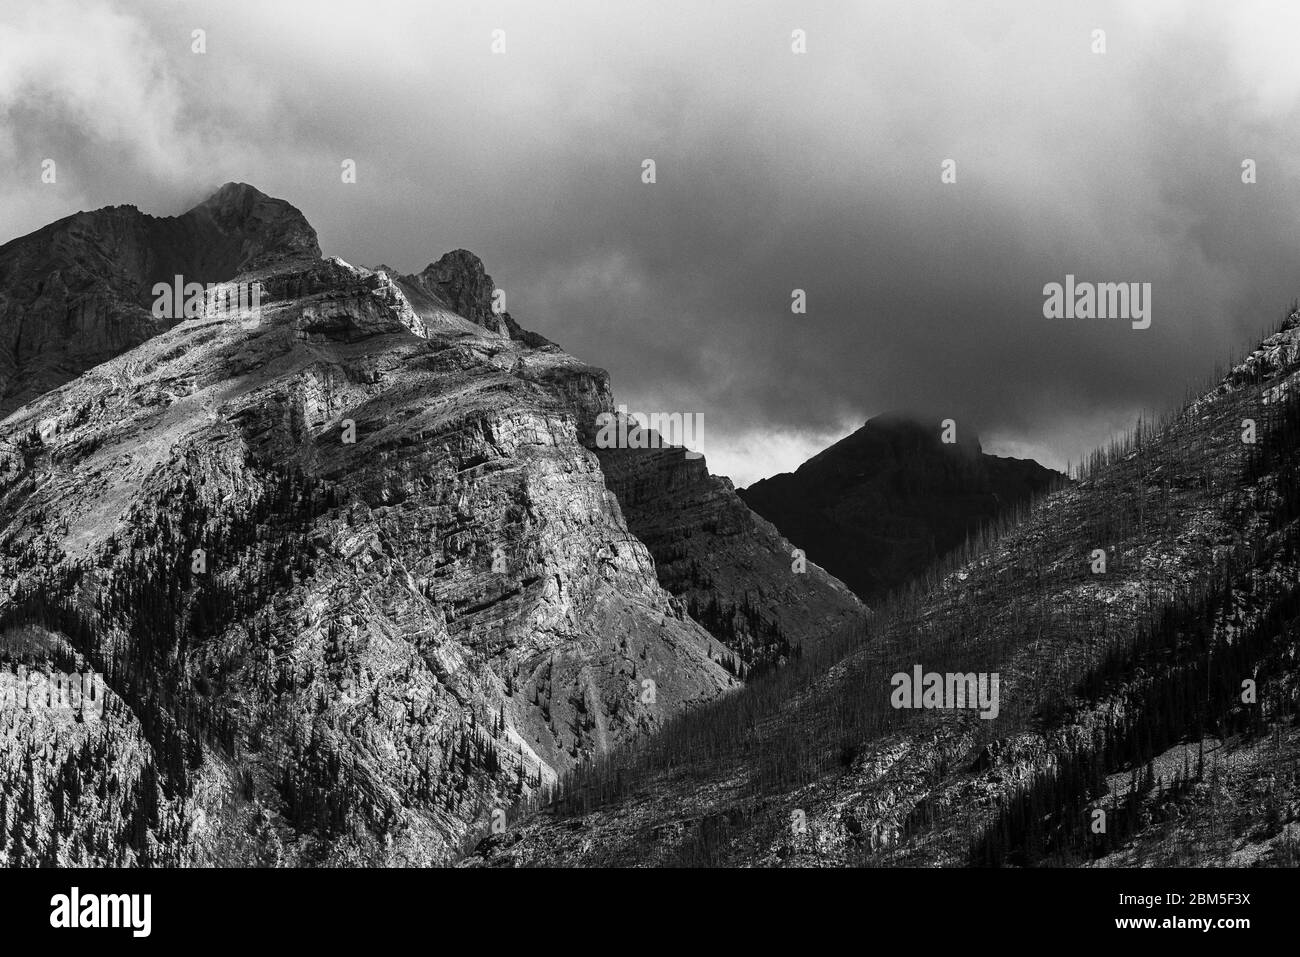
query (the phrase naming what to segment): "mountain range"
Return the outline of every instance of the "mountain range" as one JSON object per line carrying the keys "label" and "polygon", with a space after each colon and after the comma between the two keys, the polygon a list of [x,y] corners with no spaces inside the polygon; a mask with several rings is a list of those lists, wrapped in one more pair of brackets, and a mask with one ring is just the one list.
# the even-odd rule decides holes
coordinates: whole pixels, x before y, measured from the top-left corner
{"label": "mountain range", "polygon": [[993,524],[882,604],[861,629],[835,638],[779,671],[763,674],[738,692],[680,716],[654,738],[634,743],[567,777],[557,799],[483,840],[465,866],[1057,866],[1112,867],[1295,866],[1300,859],[1300,466],[1300,314],[1294,304],[1278,330],[1186,405],[1135,428],[1089,458],[1077,477]]}
{"label": "mountain range", "polygon": [[[37,709],[7,710],[0,812],[9,863],[174,864],[447,863],[484,821],[550,787],[564,771],[738,685],[755,663],[771,664],[866,614],[853,593],[814,565],[793,575],[790,544],[742,504],[728,483],[678,449],[595,449],[596,419],[614,408],[607,374],[524,329],[493,303],[494,284],[475,255],[457,249],[414,276],[322,258],[314,231],[295,207],[231,183],[187,214],[159,219],[125,206],[75,215],[0,248],[0,310],[8,416],[0,426],[0,631],[12,678],[19,664],[103,673],[109,699],[99,722]],[[257,307],[159,319],[150,305],[155,285],[178,277],[203,286],[257,288]],[[794,610],[771,610],[772,595]]]}
{"label": "mountain range", "polygon": [[[306,217],[290,204],[234,182],[179,217],[152,217],[128,205],[75,214],[0,247],[0,696],[12,704],[32,674],[104,676],[97,708],[0,707],[0,863],[11,865],[174,866],[645,864],[1133,863],[1148,856],[1273,863],[1294,859],[1294,616],[1297,407],[1290,384],[1300,364],[1300,313],[1193,403],[1096,456],[1074,481],[1027,461],[988,456],[963,424],[949,443],[936,417],[888,413],[788,473],[738,491],[692,450],[655,440],[606,448],[598,423],[620,414],[608,374],[518,323],[477,255],[457,248],[414,273],[325,257]],[[997,713],[891,705],[891,681],[916,670],[999,676]],[[158,310],[158,294],[177,280],[206,292],[192,312]],[[1113,823],[1101,838],[1087,828],[1098,809]]]}

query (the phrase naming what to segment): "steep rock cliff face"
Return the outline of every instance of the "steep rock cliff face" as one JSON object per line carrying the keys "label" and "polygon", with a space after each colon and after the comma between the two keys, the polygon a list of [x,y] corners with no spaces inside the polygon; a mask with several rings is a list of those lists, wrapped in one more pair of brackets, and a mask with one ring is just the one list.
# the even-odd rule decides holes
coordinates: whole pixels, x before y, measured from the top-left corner
{"label": "steep rock cliff face", "polygon": [[227,184],[209,199],[179,217],[152,217],[129,205],[77,213],[0,247],[0,416],[78,375],[82,370],[125,351],[170,326],[175,320],[152,317],[153,284],[172,281],[179,273],[188,282],[224,282],[267,261],[320,256],[315,233],[298,210],[282,200],[271,199],[245,184]]}
{"label": "steep rock cliff face", "polygon": [[710,475],[704,457],[689,457],[683,448],[665,445],[657,448],[614,448],[597,450],[608,485],[621,503],[631,531],[650,548],[662,586],[685,602],[690,613],[735,653],[726,663],[739,674],[783,660],[804,642],[814,642],[861,621],[867,610],[843,584],[801,554],[769,523],[744,504],[727,478]]}
{"label": "steep rock cliff face", "polygon": [[[728,479],[710,475],[703,457],[688,457],[681,448],[664,445],[656,434],[651,448],[599,448],[596,443],[598,416],[613,413],[613,401],[607,383],[547,376],[547,386],[565,393],[582,413],[577,427],[584,444],[598,455],[608,488],[616,495],[631,530],[650,550],[661,586],[684,602],[691,615],[731,649],[724,663],[737,676],[786,658],[805,641],[816,641],[861,619],[867,610],[847,588],[815,564],[797,561],[792,545],[741,501]],[[493,312],[493,295],[497,288],[478,257],[463,249],[448,253],[417,275],[405,276],[384,265],[376,273],[399,287],[426,330],[466,331],[465,319],[495,335],[538,347],[551,345],[545,338],[521,329],[508,312]]]}
{"label": "steep rock cliff face", "polygon": [[[658,586],[650,553],[628,528],[583,435],[610,400],[606,376],[564,354],[484,331],[428,325],[389,277],[333,260],[254,260],[239,278],[265,288],[261,313],[187,320],[26,405],[0,424],[0,587],[5,595],[0,632],[45,628],[100,670],[148,746],[146,835],[131,860],[236,863],[429,863],[449,860],[494,814],[546,789],[558,773],[735,684],[720,663],[726,650]],[[121,860],[120,850],[72,824],[77,843],[101,863]],[[106,739],[114,750],[132,749],[120,734]]]}

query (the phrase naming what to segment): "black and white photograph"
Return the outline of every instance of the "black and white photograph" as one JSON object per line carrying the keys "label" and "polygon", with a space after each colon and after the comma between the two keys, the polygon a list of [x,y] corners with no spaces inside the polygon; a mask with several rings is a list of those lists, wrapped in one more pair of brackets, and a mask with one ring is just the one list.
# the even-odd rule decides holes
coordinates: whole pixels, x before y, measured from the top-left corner
{"label": "black and white photograph", "polygon": [[826,910],[828,927],[996,921],[1007,935],[1241,945],[1284,926],[1300,844],[1300,5],[1280,0],[825,0],[0,0],[0,909],[7,937],[135,947],[139,941],[393,942],[379,903],[426,926],[557,942],[612,918],[624,939],[672,940],[673,910],[756,926]]}

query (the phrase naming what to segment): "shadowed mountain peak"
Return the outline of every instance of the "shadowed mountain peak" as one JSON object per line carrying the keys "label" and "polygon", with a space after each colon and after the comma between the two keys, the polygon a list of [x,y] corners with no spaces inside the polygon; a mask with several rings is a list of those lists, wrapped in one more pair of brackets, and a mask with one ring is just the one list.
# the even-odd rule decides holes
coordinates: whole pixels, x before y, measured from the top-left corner
{"label": "shadowed mountain peak", "polygon": [[288,202],[268,196],[248,184],[231,182],[222,186],[210,197],[179,218],[182,222],[187,220],[200,229],[206,225],[223,238],[229,260],[224,264],[230,279],[239,272],[261,266],[279,259],[300,256],[320,258],[321,252],[315,231],[300,211]]}
{"label": "shadowed mountain peak", "polygon": [[481,325],[495,324],[497,319],[492,310],[494,284],[478,256],[465,249],[457,249],[445,254],[435,262],[429,264],[418,276],[429,287],[434,290],[459,314]]}
{"label": "shadowed mountain peak", "polygon": [[[863,457],[872,459],[883,454],[897,455],[924,449],[944,453],[982,454],[982,446],[976,432],[962,421],[934,413],[923,413],[918,411],[892,410],[871,418],[857,431],[819,453],[800,466],[800,470],[816,467],[815,463],[825,460],[839,463],[847,457]],[[945,424],[952,421],[951,441],[945,441]]]}
{"label": "shadowed mountain peak", "polygon": [[890,412],[870,419],[862,428],[809,459],[795,471],[759,481],[738,493],[743,500],[811,558],[847,584],[864,600],[873,601],[908,580],[941,555],[957,546],[984,522],[1048,489],[1060,475],[1032,461],[984,455],[976,432],[956,419],[946,437],[943,416]]}

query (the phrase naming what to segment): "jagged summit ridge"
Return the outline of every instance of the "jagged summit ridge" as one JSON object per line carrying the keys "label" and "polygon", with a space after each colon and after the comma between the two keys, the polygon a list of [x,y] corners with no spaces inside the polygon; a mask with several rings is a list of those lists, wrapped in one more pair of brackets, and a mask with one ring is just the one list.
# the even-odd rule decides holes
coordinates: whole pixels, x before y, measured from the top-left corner
{"label": "jagged summit ridge", "polygon": [[504,327],[493,312],[494,284],[479,257],[465,249],[457,249],[445,254],[435,262],[428,265],[417,277],[425,287],[435,291],[461,315],[493,331],[504,332]]}
{"label": "jagged summit ridge", "polygon": [[504,306],[504,295],[495,284],[478,256],[466,249],[456,249],[444,255],[417,274],[405,275],[389,266],[381,266],[376,269],[386,273],[403,291],[417,313],[432,324],[445,324],[449,314],[460,317],[496,335],[516,340],[533,347],[545,347],[553,344],[546,338],[521,328]]}
{"label": "jagged summit ridge", "polygon": [[172,283],[176,275],[200,284],[228,282],[242,273],[287,261],[320,259],[317,235],[300,211],[287,202],[270,198],[248,185],[230,183],[179,217],[153,217],[132,206],[116,206],[74,214],[0,247],[0,414],[5,414],[89,368],[158,334],[175,320],[155,318],[151,310],[156,283]]}
{"label": "jagged summit ridge", "polygon": [[[280,265],[294,262],[305,266],[292,275],[311,275],[323,257],[316,232],[298,208],[242,182],[228,182],[181,216],[155,217],[130,204],[76,213],[0,247],[0,414],[4,414],[94,366],[157,335],[180,318],[157,319],[151,312],[155,286],[181,276],[185,283],[211,284],[283,274]],[[416,277],[383,266],[380,295],[404,313],[403,324],[421,336],[433,331],[478,334],[484,331],[537,348],[551,346],[550,340],[521,328],[507,311],[494,309],[495,286],[478,256],[459,248],[432,263]]]}

